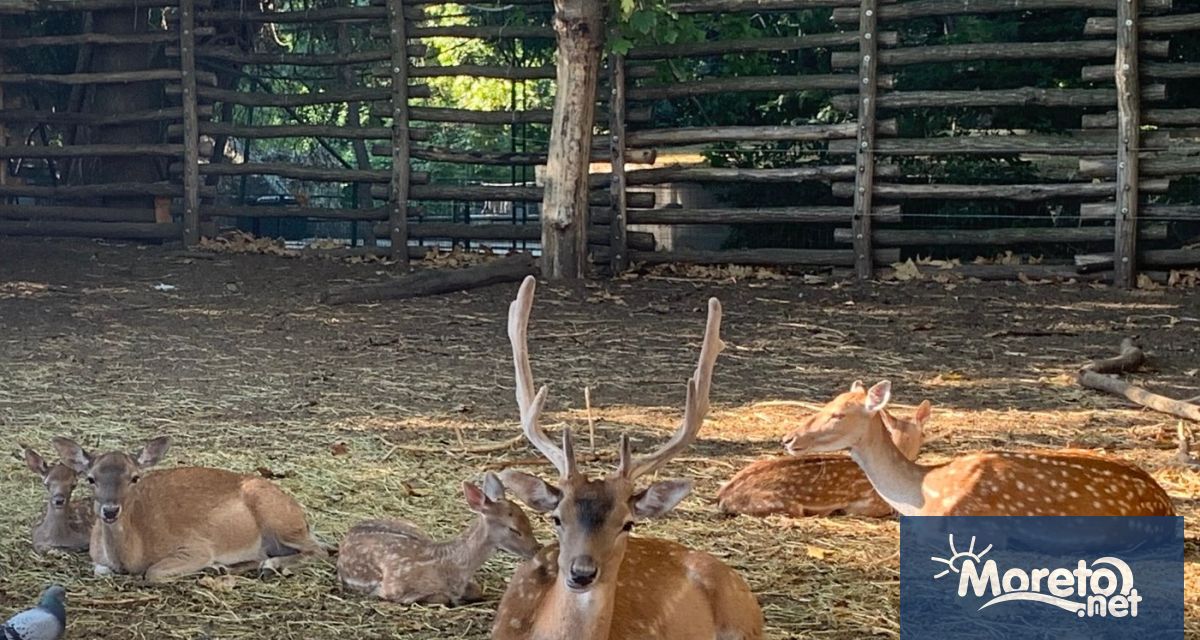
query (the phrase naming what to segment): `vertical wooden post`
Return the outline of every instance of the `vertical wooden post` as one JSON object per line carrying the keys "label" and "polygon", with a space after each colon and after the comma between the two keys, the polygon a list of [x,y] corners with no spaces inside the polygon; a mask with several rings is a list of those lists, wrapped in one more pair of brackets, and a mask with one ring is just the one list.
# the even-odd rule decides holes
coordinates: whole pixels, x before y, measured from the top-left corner
{"label": "vertical wooden post", "polygon": [[1117,0],[1117,21],[1115,69],[1118,115],[1118,135],[1114,265],[1114,284],[1125,289],[1136,286],[1139,184],[1139,161],[1140,87],[1138,67],[1138,0]]}
{"label": "vertical wooden post", "polygon": [[183,214],[183,240],[186,246],[194,246],[200,242],[200,221],[199,134],[197,104],[197,87],[195,53],[195,0],[180,0],[180,54],[182,94],[184,155],[183,166],[184,205]]}
{"label": "vertical wooden post", "polygon": [[625,158],[626,142],[625,60],[622,55],[610,53],[610,74],[611,96],[609,114],[611,169],[610,259],[610,268],[613,276],[618,275],[628,267],[626,184]]}
{"label": "vertical wooden post", "polygon": [[874,275],[872,231],[873,184],[875,160],[875,138],[877,74],[877,0],[861,0],[859,41],[860,55],[858,122],[856,153],[856,173],[852,223],[853,242],[856,275],[861,280],[870,280]]}
{"label": "vertical wooden post", "polygon": [[408,250],[407,210],[411,175],[410,156],[408,94],[408,79],[407,33],[402,0],[387,0],[390,27],[392,100],[392,172],[389,199],[389,230],[392,256],[403,264],[408,262]]}

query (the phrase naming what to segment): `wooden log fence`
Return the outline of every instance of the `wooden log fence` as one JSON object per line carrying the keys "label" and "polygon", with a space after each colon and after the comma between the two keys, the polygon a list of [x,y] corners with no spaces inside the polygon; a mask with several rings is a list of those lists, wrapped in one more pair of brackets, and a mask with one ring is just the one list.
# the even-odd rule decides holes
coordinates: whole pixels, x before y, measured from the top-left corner
{"label": "wooden log fence", "polygon": [[[1171,0],[853,0],[676,0],[669,5],[680,14],[754,12],[770,21],[775,12],[831,8],[830,31],[769,38],[719,37],[695,42],[639,46],[610,59],[596,99],[595,171],[588,181],[591,223],[580,239],[594,263],[615,274],[635,263],[747,264],[788,268],[847,267],[864,280],[911,253],[941,247],[1020,247],[1043,244],[1110,244],[1113,251],[1087,255],[1087,270],[1102,269],[1120,286],[1134,286],[1138,267],[1171,268],[1200,265],[1196,249],[1173,248],[1175,224],[1200,220],[1200,204],[1158,202],[1179,176],[1200,176],[1200,105],[1183,90],[1200,75],[1200,61],[1169,59],[1176,34],[1200,32],[1200,13],[1174,10]],[[523,138],[550,125],[554,114],[542,105],[490,111],[425,104],[442,78],[464,77],[546,85],[557,77],[555,67],[467,63],[443,66],[428,58],[424,38],[484,39],[500,43],[552,39],[547,0],[513,0],[510,5],[533,11],[522,24],[447,24],[426,11],[444,0],[372,0],[369,4],[280,11],[211,9],[211,0],[14,0],[0,7],[0,15],[160,6],[172,7],[165,30],[140,33],[15,34],[0,39],[0,55],[43,47],[148,46],[165,53],[170,67],[141,71],[92,72],[82,51],[74,73],[50,74],[0,69],[0,85],[17,91],[139,83],[159,83],[168,101],[159,109],[110,114],[0,106],[0,124],[76,129],[159,123],[164,137],[158,144],[76,144],[0,147],[0,159],[63,163],[91,158],[161,157],[170,182],[0,186],[0,233],[195,241],[214,218],[295,218],[359,223],[370,243],[385,238],[398,260],[424,255],[412,242],[536,243],[542,236],[536,205],[544,199],[530,169],[548,162],[545,147],[454,148],[439,140],[439,131],[466,126]],[[1025,11],[1091,11],[1079,39],[1048,42],[975,42],[918,46],[901,40],[908,20]],[[1080,88],[1025,87],[917,90],[904,86],[903,66],[1021,60],[1078,61]],[[714,126],[673,126],[664,119],[678,104],[723,94],[795,94],[822,95],[841,116],[819,122],[721,119]],[[1030,107],[1078,115],[1078,129],[1058,132],[967,131],[924,137],[900,137],[908,109],[1018,109]],[[658,229],[679,225],[816,225],[831,248],[768,248],[702,251],[676,246],[656,251]],[[288,180],[348,184],[360,195],[356,207],[260,206],[215,201],[217,180],[264,174]],[[1044,211],[1043,203],[1061,204],[1068,219],[1077,211],[1080,225],[1049,226],[1047,220],[978,229],[921,229],[930,202],[1019,202],[1023,211]],[[338,52],[251,50],[203,40],[239,22],[299,30],[338,25]],[[209,163],[199,157],[204,135],[221,140],[316,139],[336,157],[329,167],[263,158]],[[691,69],[697,59],[746,54],[817,56],[824,72],[715,76],[716,65],[666,82],[665,64]],[[956,184],[910,167],[965,158],[1019,158],[1037,168],[1039,177],[1018,183]],[[812,202],[743,206],[670,201],[677,189],[745,190],[798,184],[828,195]],[[794,154],[786,163],[755,166],[653,165],[679,148],[690,156],[711,145],[718,150]],[[264,83],[235,86],[217,80],[231,69],[250,75],[270,67],[303,68],[334,75],[275,93]],[[513,167],[513,184],[443,184],[450,166]],[[347,119],[347,126],[301,121],[296,109],[324,105],[362,106],[368,120]],[[490,211],[511,211],[512,221],[443,219],[450,203],[485,203]],[[985,264],[979,278],[1077,274],[1073,266],[1026,270]],[[260,125],[213,115],[237,109],[282,109],[287,121]],[[173,200],[169,222],[148,205],[109,209],[97,201],[125,197]],[[349,51],[350,29],[376,41]]]}

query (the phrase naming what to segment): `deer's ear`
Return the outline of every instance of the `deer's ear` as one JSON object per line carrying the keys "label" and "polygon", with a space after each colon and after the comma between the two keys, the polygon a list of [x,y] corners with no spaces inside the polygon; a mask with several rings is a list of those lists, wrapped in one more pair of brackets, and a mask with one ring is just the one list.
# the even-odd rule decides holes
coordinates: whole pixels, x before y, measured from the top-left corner
{"label": "deer's ear", "polygon": [[486,497],[492,502],[498,502],[505,499],[505,487],[497,475],[490,471],[485,474],[483,486],[483,490]]}
{"label": "deer's ear", "polygon": [[463,491],[468,505],[471,510],[477,513],[483,512],[487,505],[488,500],[481,489],[476,485],[472,483],[464,481],[462,484]]}
{"label": "deer's ear", "polygon": [[690,492],[692,488],[691,482],[686,480],[667,480],[654,483],[641,492],[631,498],[631,509],[635,518],[641,520],[659,518],[669,512],[683,500]]}
{"label": "deer's ear", "polygon": [[510,469],[504,469],[499,475],[503,485],[513,492],[518,498],[533,510],[544,513],[554,511],[561,500],[562,494],[558,488],[534,476]]}
{"label": "deer's ear", "polygon": [[913,417],[913,422],[922,428],[931,416],[932,406],[930,400],[924,400],[917,408]]}
{"label": "deer's ear", "polygon": [[867,392],[864,407],[869,413],[876,413],[884,409],[890,401],[891,393],[891,385],[890,381],[885,380],[877,383],[870,388]]}
{"label": "deer's ear", "polygon": [[147,442],[138,454],[134,457],[139,467],[144,468],[150,467],[159,463],[165,455],[170,445],[170,439],[166,436],[159,436]]}
{"label": "deer's ear", "polygon": [[853,392],[865,391],[865,386],[862,380],[856,380],[851,384],[850,391]]}
{"label": "deer's ear", "polygon": [[72,440],[62,437],[56,437],[52,439],[53,445],[60,456],[62,462],[72,469],[77,473],[86,473],[92,462],[92,458],[90,454]]}
{"label": "deer's ear", "polygon": [[36,452],[29,448],[24,448],[23,453],[23,459],[27,467],[36,474],[44,478],[49,473],[49,467],[45,460]]}

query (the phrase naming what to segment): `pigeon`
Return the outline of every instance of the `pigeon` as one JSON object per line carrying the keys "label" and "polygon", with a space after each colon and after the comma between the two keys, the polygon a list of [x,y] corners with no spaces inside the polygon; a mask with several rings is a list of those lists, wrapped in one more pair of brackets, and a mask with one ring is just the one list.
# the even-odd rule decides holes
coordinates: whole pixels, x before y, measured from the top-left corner
{"label": "pigeon", "polygon": [[60,640],[63,636],[66,625],[66,611],[65,607],[66,591],[62,586],[54,585],[44,591],[37,607],[17,613],[0,626],[0,640]]}

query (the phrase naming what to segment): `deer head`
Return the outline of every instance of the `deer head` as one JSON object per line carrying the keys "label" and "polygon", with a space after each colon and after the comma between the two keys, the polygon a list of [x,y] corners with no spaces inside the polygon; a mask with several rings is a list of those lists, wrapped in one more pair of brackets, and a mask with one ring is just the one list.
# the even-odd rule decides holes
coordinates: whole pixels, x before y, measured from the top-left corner
{"label": "deer head", "polygon": [[[889,403],[891,395],[891,383],[885,380],[876,384],[869,389],[865,389],[861,381],[855,381],[848,392],[842,393],[804,421],[783,439],[783,444],[789,453],[838,451],[851,448],[860,442],[874,421]],[[885,426],[893,421],[880,419]]]}
{"label": "deer head", "polygon": [[528,517],[520,506],[507,499],[504,486],[497,475],[489,471],[485,476],[483,488],[469,482],[463,482],[463,491],[469,508],[484,518],[489,543],[522,558],[531,558],[541,547],[537,540]]}
{"label": "deer head", "polygon": [[132,487],[139,481],[144,470],[157,464],[164,456],[169,446],[169,437],[161,436],[147,442],[136,455],[113,450],[95,457],[70,439],[57,437],[52,441],[64,463],[80,474],[86,474],[87,481],[92,488],[96,514],[105,524],[114,524],[118,519]]}
{"label": "deer head", "polygon": [[26,447],[23,451],[23,459],[28,468],[41,478],[49,496],[49,504],[51,508],[58,510],[64,509],[69,505],[72,494],[77,482],[77,473],[65,464],[57,463],[51,466],[36,451]]}
{"label": "deer head", "polygon": [[721,306],[715,298],[709,300],[708,318],[699,360],[693,377],[688,381],[683,421],[669,441],[651,454],[635,458],[627,435],[621,436],[617,469],[601,478],[590,478],[576,466],[571,431],[564,429],[560,447],[542,429],[539,420],[548,389],[543,385],[535,395],[527,344],[527,329],[536,281],[531,276],[525,280],[509,310],[508,331],[514,358],[517,403],[525,436],[560,473],[557,485],[521,472],[506,470],[501,473],[505,485],[534,510],[551,514],[559,543],[558,570],[568,590],[584,593],[607,580],[615,580],[629,534],[636,522],[663,516],[674,508],[691,490],[690,482],[682,480],[661,480],[639,490],[637,479],[658,469],[694,441],[709,407],[709,393],[715,360],[723,346],[719,337]]}

